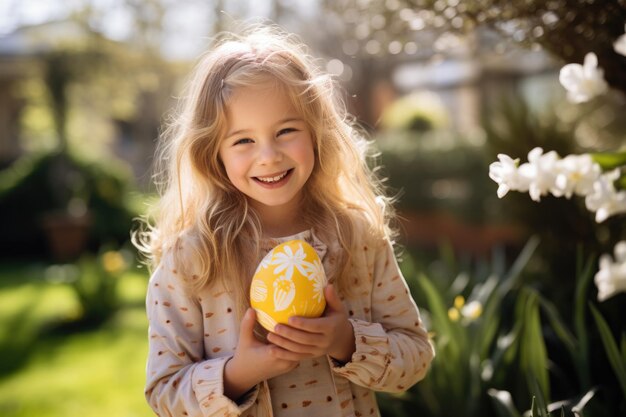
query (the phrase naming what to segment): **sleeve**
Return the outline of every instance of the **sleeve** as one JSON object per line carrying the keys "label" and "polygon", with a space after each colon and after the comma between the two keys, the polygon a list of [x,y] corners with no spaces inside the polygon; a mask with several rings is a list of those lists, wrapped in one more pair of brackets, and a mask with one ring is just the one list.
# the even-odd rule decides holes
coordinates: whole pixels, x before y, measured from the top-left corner
{"label": "sleeve", "polygon": [[211,416],[238,416],[253,404],[258,394],[258,386],[241,398],[238,405],[224,394],[223,368],[230,357],[204,359],[204,335],[201,305],[183,289],[181,283],[176,278],[176,271],[166,262],[156,269],[150,280],[147,293],[146,304],[149,323],[149,351],[147,365],[147,378],[145,394],[149,404],[159,417],[174,416],[206,417]]}
{"label": "sleeve", "polygon": [[336,362],[332,363],[334,372],[357,384],[377,391],[394,392],[403,392],[425,377],[429,366],[434,356],[433,346],[420,318],[419,312],[398,266],[391,243],[387,240],[377,248],[374,264],[371,297],[371,322],[357,319],[349,319],[354,329],[356,349],[350,362],[342,366]]}

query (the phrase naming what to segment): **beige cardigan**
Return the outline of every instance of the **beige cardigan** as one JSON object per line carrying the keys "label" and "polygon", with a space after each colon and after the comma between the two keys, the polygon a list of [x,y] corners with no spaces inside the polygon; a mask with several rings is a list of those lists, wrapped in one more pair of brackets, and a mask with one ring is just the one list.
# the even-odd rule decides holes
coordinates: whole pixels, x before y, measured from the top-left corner
{"label": "beige cardigan", "polygon": [[[147,312],[150,326],[147,371],[146,396],[151,407],[160,417],[171,416],[363,416],[379,416],[374,391],[402,392],[423,378],[435,354],[414,302],[399,269],[390,242],[363,238],[352,258],[354,269],[352,288],[355,297],[343,299],[354,329],[356,348],[350,362],[342,365],[327,357],[302,361],[298,367],[286,374],[260,383],[236,403],[223,394],[223,369],[226,362],[234,353],[239,333],[239,326],[232,299],[228,292],[218,288],[209,288],[191,296],[184,291],[170,257],[166,257],[151,277],[147,295]],[[296,235],[272,240],[265,245],[263,256],[274,245],[290,239],[304,239],[316,249],[327,271],[333,267],[339,245],[328,247],[309,230]]]}

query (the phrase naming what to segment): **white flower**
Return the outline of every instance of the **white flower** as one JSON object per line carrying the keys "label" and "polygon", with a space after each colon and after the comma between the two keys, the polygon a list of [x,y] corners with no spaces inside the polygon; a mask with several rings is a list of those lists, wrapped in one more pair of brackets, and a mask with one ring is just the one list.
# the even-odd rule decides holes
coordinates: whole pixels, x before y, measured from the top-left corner
{"label": "white flower", "polygon": [[601,169],[599,165],[593,162],[591,156],[587,154],[581,155],[569,155],[557,162],[557,175],[554,189],[551,190],[552,194],[558,197],[564,196],[569,199],[574,193],[580,196],[585,196],[593,191],[593,184],[601,176]]}
{"label": "white flower", "polygon": [[304,268],[306,254],[301,244],[295,254],[292,251],[290,246],[284,246],[284,253],[276,252],[273,260],[271,264],[278,265],[274,270],[275,275],[284,271],[287,279],[291,279],[293,275],[294,266],[302,275],[306,275]]}
{"label": "white flower", "polygon": [[596,222],[601,223],[609,217],[616,214],[622,213],[626,213],[626,191],[617,191],[614,186],[613,182],[620,176],[620,171],[617,169],[599,177],[593,184],[593,191],[585,197],[585,203],[588,210],[596,213]]}
{"label": "white flower", "polygon": [[519,185],[518,165],[519,159],[514,160],[505,154],[498,154],[499,162],[492,163],[489,167],[489,177],[500,185],[497,191],[498,198],[502,198],[511,190],[518,191]]}
{"label": "white flower", "polygon": [[[624,33],[619,37],[617,39],[613,44],[615,52],[624,56],[626,56],[626,33]],[[626,24],[625,26],[625,32],[626,32]]]}
{"label": "white flower", "polygon": [[520,183],[521,187],[519,191],[523,191],[526,186],[533,201],[540,201],[541,197],[545,195],[551,190],[555,188],[557,172],[557,161],[559,158],[556,152],[551,151],[543,155],[543,148],[536,147],[528,153],[528,162],[521,165],[518,170],[518,173],[521,178]]}
{"label": "white flower", "polygon": [[626,292],[626,241],[621,241],[614,247],[615,257],[615,262],[613,262],[610,256],[605,254],[600,257],[599,266],[599,270],[596,274],[594,280],[598,290],[598,301],[603,301],[615,295],[620,292]]}
{"label": "white flower", "polygon": [[568,92],[568,99],[575,103],[585,102],[607,91],[609,86],[604,79],[603,70],[598,67],[598,63],[597,56],[593,53],[588,53],[585,57],[583,65],[573,63],[565,65],[560,71],[559,77],[559,81]]}
{"label": "white flower", "polygon": [[326,281],[326,277],[325,272],[322,265],[320,261],[316,259],[311,263],[306,262],[306,268],[307,276],[308,280],[312,281],[314,290],[314,296],[320,304],[323,297],[323,292]]}
{"label": "white flower", "polygon": [[462,306],[460,312],[463,317],[469,320],[475,320],[480,317],[483,311],[483,305],[478,301],[474,300]]}

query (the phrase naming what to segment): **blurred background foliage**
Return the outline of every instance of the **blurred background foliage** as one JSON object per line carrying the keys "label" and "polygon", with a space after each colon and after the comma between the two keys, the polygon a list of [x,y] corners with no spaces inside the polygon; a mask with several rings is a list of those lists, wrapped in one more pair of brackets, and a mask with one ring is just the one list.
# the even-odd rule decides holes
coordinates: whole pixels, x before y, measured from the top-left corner
{"label": "blurred background foliage", "polygon": [[[615,53],[611,43],[625,31],[626,7],[624,0],[470,1],[445,0],[239,1],[80,1],[66,3],[9,0],[0,4],[0,287],[0,416],[151,415],[142,395],[148,331],[142,304],[149,273],[138,265],[128,236],[135,218],[144,213],[154,197],[150,170],[155,141],[191,66],[219,31],[234,27],[238,18],[265,17],[298,34],[344,88],[346,104],[372,137],[390,193],[397,196],[402,268],[433,337],[438,355],[427,378],[403,395],[379,395],[384,416],[518,416],[535,405],[534,415],[554,414],[595,416],[626,415],[623,380],[618,371],[626,362],[624,293],[598,304],[592,280],[600,253],[610,253],[617,241],[626,239],[624,216],[615,216],[598,225],[581,200],[546,197],[538,205],[525,194],[511,193],[499,201],[487,168],[500,152],[523,159],[535,145],[564,154],[623,150],[626,127],[626,58]],[[569,104],[558,82],[558,69],[567,62],[579,62],[593,50],[613,91],[586,104]]]}

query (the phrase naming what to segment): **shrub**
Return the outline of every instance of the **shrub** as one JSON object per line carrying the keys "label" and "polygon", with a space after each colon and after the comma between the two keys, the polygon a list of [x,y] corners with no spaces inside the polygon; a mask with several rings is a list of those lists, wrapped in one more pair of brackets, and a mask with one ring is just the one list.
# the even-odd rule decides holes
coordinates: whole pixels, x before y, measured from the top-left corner
{"label": "shrub", "polygon": [[124,165],[118,161],[107,158],[106,162],[90,163],[65,153],[51,153],[40,155],[27,155],[18,160],[11,166],[0,173],[0,228],[3,232],[0,236],[0,245],[3,249],[2,256],[9,257],[43,258],[49,253],[42,223],[45,216],[53,213],[88,214],[90,227],[87,239],[87,248],[95,251],[106,243],[113,242],[120,244],[128,239],[132,220],[135,214],[126,202],[127,194],[131,184],[130,174]]}

